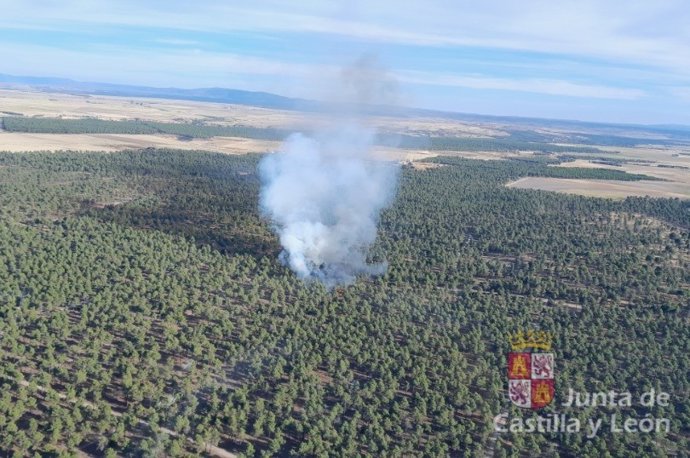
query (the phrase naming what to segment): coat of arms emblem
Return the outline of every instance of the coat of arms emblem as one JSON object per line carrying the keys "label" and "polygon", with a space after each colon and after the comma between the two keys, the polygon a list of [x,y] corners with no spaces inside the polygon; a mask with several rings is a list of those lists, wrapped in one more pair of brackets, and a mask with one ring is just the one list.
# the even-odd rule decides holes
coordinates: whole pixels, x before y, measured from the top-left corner
{"label": "coat of arms emblem", "polygon": [[511,351],[508,355],[508,376],[509,380],[508,395],[512,403],[523,408],[539,409],[548,405],[553,401],[555,392],[554,375],[554,355],[551,351],[551,335],[542,331],[528,331],[526,332],[518,332],[510,337]]}

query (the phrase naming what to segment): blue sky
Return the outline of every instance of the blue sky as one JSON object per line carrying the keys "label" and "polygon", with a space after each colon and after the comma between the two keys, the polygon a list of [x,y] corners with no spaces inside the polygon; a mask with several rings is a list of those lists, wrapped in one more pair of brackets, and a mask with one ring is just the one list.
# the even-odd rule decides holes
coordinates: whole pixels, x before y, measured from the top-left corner
{"label": "blue sky", "polygon": [[184,1],[0,0],[0,74],[66,77],[79,80],[173,87],[225,87],[266,91],[307,98],[323,98],[342,67],[364,54],[377,56],[400,87],[400,104],[464,112],[621,122],[690,124],[690,6],[683,0],[482,1],[442,0],[265,1],[242,2],[211,0]]}

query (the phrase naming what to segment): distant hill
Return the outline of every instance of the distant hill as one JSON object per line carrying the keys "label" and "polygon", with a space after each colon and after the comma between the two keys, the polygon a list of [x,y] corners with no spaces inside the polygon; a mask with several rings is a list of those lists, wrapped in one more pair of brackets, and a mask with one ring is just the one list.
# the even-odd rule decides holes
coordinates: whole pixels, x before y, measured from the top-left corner
{"label": "distant hill", "polygon": [[[435,117],[458,120],[466,122],[496,124],[503,126],[515,137],[529,141],[564,142],[626,146],[648,143],[665,144],[681,144],[686,145],[690,143],[690,126],[672,125],[661,125],[649,126],[625,124],[587,122],[582,121],[475,114],[423,109],[419,108],[372,105],[366,109],[367,114],[409,117]],[[92,82],[82,82],[63,78],[20,76],[0,74],[0,87],[28,87],[32,89],[63,93],[170,99],[234,104],[276,109],[299,111],[313,111],[334,109],[323,102],[297,98],[292,98],[270,93],[223,88],[208,88],[186,89],[170,87],[166,88]],[[532,132],[535,127],[556,129],[562,131],[578,131],[585,129],[589,133],[583,138],[569,134],[549,135],[536,135]]]}
{"label": "distant hill", "polygon": [[293,110],[311,110],[316,107],[317,102],[301,99],[291,98],[269,93],[222,88],[209,88],[187,89],[170,87],[164,88],[92,82],[82,82],[61,78],[18,76],[0,74],[0,85],[21,86],[27,86],[38,89],[77,94],[105,95],[131,97],[144,97],[212,102],[248,105],[267,108]]}

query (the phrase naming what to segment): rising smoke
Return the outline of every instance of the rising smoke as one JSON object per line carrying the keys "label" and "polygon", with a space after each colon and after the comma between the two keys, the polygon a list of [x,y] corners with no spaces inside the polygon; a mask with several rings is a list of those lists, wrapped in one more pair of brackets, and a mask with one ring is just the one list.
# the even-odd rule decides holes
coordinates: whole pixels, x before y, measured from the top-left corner
{"label": "rising smoke", "polygon": [[[330,109],[326,126],[310,137],[297,132],[288,138],[277,153],[267,155],[260,163],[260,174],[262,181],[260,207],[262,214],[272,221],[283,248],[281,258],[300,278],[320,281],[329,287],[350,283],[359,275],[377,275],[386,271],[386,263],[371,264],[367,262],[368,249],[376,239],[380,211],[390,204],[395,193],[399,167],[396,163],[373,159],[372,148],[377,135],[375,129],[367,125],[363,110],[372,105],[390,101],[392,86],[373,59],[365,58],[343,72],[343,85],[336,115]],[[347,94],[347,100],[343,103],[342,94]]]}

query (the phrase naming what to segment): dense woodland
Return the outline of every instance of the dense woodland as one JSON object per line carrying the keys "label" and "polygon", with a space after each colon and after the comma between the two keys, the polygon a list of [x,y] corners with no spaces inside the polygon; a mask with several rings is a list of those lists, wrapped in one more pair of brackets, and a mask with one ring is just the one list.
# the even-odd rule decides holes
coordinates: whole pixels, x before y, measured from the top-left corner
{"label": "dense woodland", "polygon": [[[92,118],[73,119],[15,116],[0,118],[0,128],[13,132],[69,134],[161,134],[176,135],[182,139],[203,138],[218,136],[229,136],[278,141],[282,140],[289,134],[285,130],[272,127],[259,127],[236,125],[228,126],[201,122],[179,123],[168,123],[138,120],[107,120]],[[409,149],[419,149],[457,151],[490,151],[505,152],[522,150],[546,153],[602,153],[599,149],[589,146],[566,146],[547,143],[542,136],[528,136],[523,132],[513,132],[510,136],[498,138],[475,138],[387,133],[380,134],[376,140],[378,144]]]}
{"label": "dense woodland", "polygon": [[183,138],[209,138],[215,136],[231,136],[269,140],[283,140],[288,133],[284,130],[268,127],[264,128],[238,125],[228,126],[208,124],[201,122],[177,123],[171,123],[137,120],[108,120],[93,118],[87,118],[73,119],[33,117],[4,117],[0,126],[5,130],[15,132],[69,134],[160,134],[176,135]]}
{"label": "dense woodland", "polygon": [[[397,200],[381,217],[379,238],[370,257],[387,260],[390,269],[383,277],[359,279],[355,284],[329,291],[317,284],[304,284],[278,262],[280,248],[267,223],[257,214],[257,157],[160,150],[115,153],[0,154],[0,451],[9,456],[73,456],[79,451],[98,456],[177,456],[218,454],[218,448],[243,456],[574,456],[688,456],[690,433],[690,202],[673,199],[632,198],[616,201],[506,188],[506,182],[527,175],[631,179],[616,171],[552,167],[547,160],[477,161],[445,157],[429,170],[403,169]],[[491,420],[500,413],[528,417],[535,414],[513,407],[506,397],[508,334],[527,327],[552,331],[557,362],[557,401],[539,413],[563,412],[583,419],[613,411],[608,408],[563,408],[567,390],[641,392],[653,387],[671,394],[669,407],[618,407],[626,416],[671,418],[671,434],[601,434],[590,440],[582,434],[495,434]]]}

